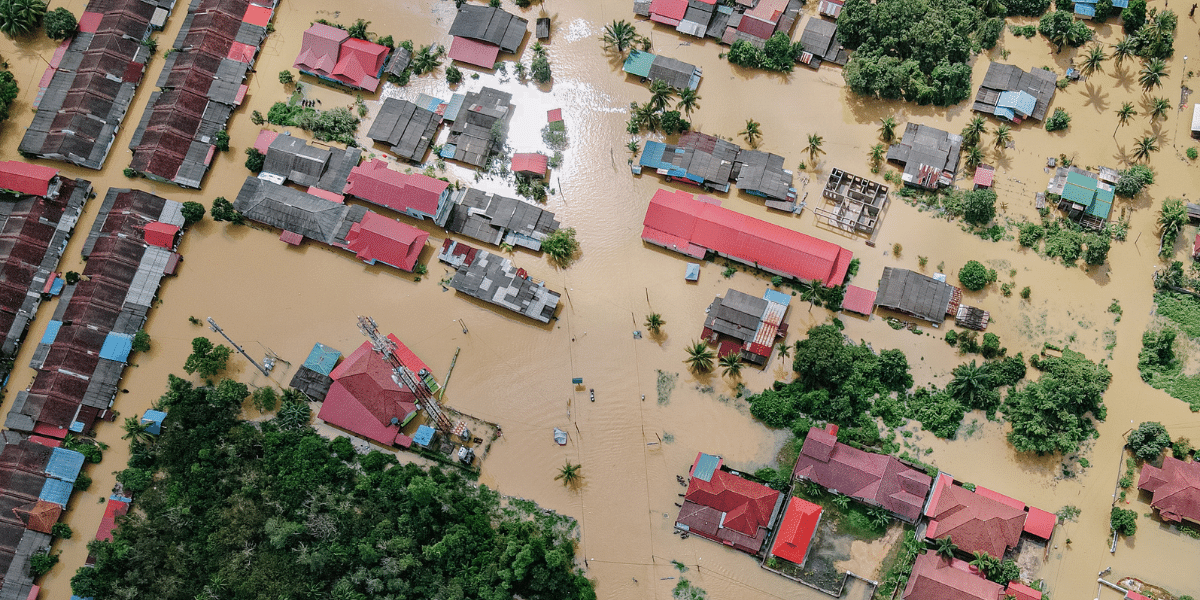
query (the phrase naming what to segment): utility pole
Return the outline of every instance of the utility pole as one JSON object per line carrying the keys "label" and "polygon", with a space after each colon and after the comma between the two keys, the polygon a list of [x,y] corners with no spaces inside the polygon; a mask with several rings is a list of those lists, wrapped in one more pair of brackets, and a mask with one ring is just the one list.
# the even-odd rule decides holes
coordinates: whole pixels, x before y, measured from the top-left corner
{"label": "utility pole", "polygon": [[211,330],[222,335],[232,346],[236,350],[248,360],[260,371],[266,376],[270,377],[270,372],[268,368],[260,364],[248,355],[242,347],[237,344],[220,328],[211,316],[206,319],[210,326]]}

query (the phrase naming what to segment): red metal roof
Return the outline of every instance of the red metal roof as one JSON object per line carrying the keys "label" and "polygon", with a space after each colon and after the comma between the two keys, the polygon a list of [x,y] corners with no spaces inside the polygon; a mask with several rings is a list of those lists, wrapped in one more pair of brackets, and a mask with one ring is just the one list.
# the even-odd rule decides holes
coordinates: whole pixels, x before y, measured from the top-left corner
{"label": "red metal roof", "polygon": [[743,16],[737,29],[741,32],[764,40],[769,38],[773,35],[776,24],[772,22],[750,16],[751,15],[747,14]]}
{"label": "red metal roof", "polygon": [[43,196],[47,194],[50,182],[58,173],[57,169],[49,167],[18,161],[2,161],[0,165],[0,188],[24,194]]}
{"label": "red metal roof", "polygon": [[169,250],[174,248],[175,243],[175,237],[180,228],[178,226],[156,221],[146,224],[144,231],[145,240],[148,244]]}
{"label": "red metal roof", "polygon": [[265,155],[267,152],[271,143],[275,140],[279,133],[268,129],[261,129],[253,145],[254,148]]}
{"label": "red metal roof", "polygon": [[1024,527],[1026,513],[1021,509],[952,484],[952,478],[939,476],[935,495],[928,512],[930,523],[927,536],[933,540],[950,536],[957,546],[966,553],[984,552],[996,558],[1002,558],[1007,549],[1016,546]]}
{"label": "red metal roof", "polygon": [[324,421],[385,445],[392,445],[400,428],[390,422],[394,418],[401,423],[415,410],[416,397],[392,379],[391,368],[373,348],[369,342],[365,342],[330,373],[334,381],[318,415]]}
{"label": "red metal roof", "polygon": [[1198,233],[1194,239],[1193,250],[1193,257],[1196,257],[1200,252],[1200,233]]}
{"label": "red metal roof", "polygon": [[995,600],[1000,597],[1003,587],[971,571],[969,565],[961,560],[945,558],[933,552],[917,555],[902,598],[906,600]]}
{"label": "red metal roof", "polygon": [[894,457],[862,451],[837,441],[836,433],[812,427],[807,435],[793,471],[793,478],[805,478],[849,496],[862,499],[883,507],[912,523],[918,518],[931,485],[931,477],[906,465]]}
{"label": "red metal roof", "polygon": [[105,511],[99,526],[95,539],[101,541],[111,541],[113,538],[113,532],[116,527],[116,518],[127,514],[130,506],[128,502],[121,500],[110,498],[106,505]]}
{"label": "red metal roof", "polygon": [[651,19],[657,22],[661,22],[666,24],[677,25],[684,18],[688,5],[688,0],[653,0],[650,5],[649,10]]}
{"label": "red metal roof", "polygon": [[249,45],[239,42],[234,41],[231,45],[227,58],[240,62],[249,64],[253,64],[256,53],[258,49],[254,46]]}
{"label": "red metal roof", "polygon": [[78,22],[79,31],[85,33],[95,33],[98,29],[100,22],[104,15],[96,12],[85,12],[81,16]]}
{"label": "red metal roof", "polygon": [[301,234],[294,232],[283,230],[279,238],[280,240],[290,245],[298,245],[302,243],[304,238]]}
{"label": "red metal roof", "polygon": [[974,492],[979,495],[995,500],[1011,507],[1022,511],[1026,509],[1026,505],[1020,501],[1003,494],[994,491],[982,486],[977,486]]}
{"label": "red metal roof", "polygon": [[703,257],[703,248],[770,271],[809,281],[817,281],[827,286],[835,286],[843,283],[853,253],[838,245],[720,207],[714,199],[698,200],[688,192],[660,189],[651,200],[644,222],[643,239],[688,255]]}
{"label": "red metal roof", "polygon": [[791,497],[770,553],[798,565],[803,565],[809,546],[821,517],[822,510],[820,506],[796,497]]}
{"label": "red metal roof", "polygon": [[1005,592],[1006,595],[1010,595],[1016,598],[1016,600],[1041,600],[1042,596],[1042,592],[1015,581],[1008,583]]}
{"label": "red metal roof", "polygon": [[869,315],[872,313],[876,296],[876,291],[867,290],[853,285],[847,285],[845,294],[842,303],[843,309],[853,312],[865,315]]}
{"label": "red metal roof", "polygon": [[548,157],[540,153],[517,153],[512,155],[511,170],[514,173],[524,173],[537,176],[543,178],[546,176],[548,165]]}
{"label": "red metal roof", "polygon": [[994,173],[994,168],[988,165],[978,165],[974,175],[974,185],[981,187],[991,187],[993,183]]}
{"label": "red metal roof", "polygon": [[563,121],[562,110],[561,108],[555,108],[547,111],[548,122],[551,123]]}
{"label": "red metal roof", "polygon": [[406,271],[412,271],[429,234],[412,226],[395,221],[373,212],[367,212],[361,222],[353,224],[346,236],[347,248],[356,253],[359,259],[369,263],[379,261]]}
{"label": "red metal roof", "polygon": [[353,86],[374,92],[380,83],[377,77],[380,73],[390,49],[384,46],[356,38],[347,38],[341,44],[337,62],[329,74],[338,80]]}
{"label": "red metal roof", "polygon": [[319,23],[315,23],[303,33],[302,48],[293,66],[302,70],[327,75],[332,72],[337,63],[340,43],[348,37],[348,33],[344,30]]}
{"label": "red metal roof", "polygon": [[499,46],[463,37],[454,37],[447,56],[453,60],[489,69],[494,68],[500,50]]}
{"label": "red metal roof", "polygon": [[341,204],[344,204],[344,195],[339,194],[318,188],[314,186],[310,186],[307,190],[307,193],[327,200]]}
{"label": "red metal roof", "polygon": [[725,516],[722,527],[729,528],[749,536],[754,536],[760,527],[764,528],[768,526],[779,492],[724,471],[716,470],[709,482],[693,476],[690,480],[686,497],[691,502],[723,512]]}
{"label": "red metal roof", "polygon": [[1127,590],[1125,596],[1125,600],[1153,600],[1153,599],[1141,594],[1131,590]]}
{"label": "red metal roof", "polygon": [[345,193],[400,212],[414,211],[432,218],[437,214],[441,197],[448,187],[450,183],[418,173],[408,174],[389,169],[386,162],[382,160],[370,160],[354,167],[349,175]]}
{"label": "red metal roof", "polygon": [[1149,464],[1143,465],[1137,488],[1150,491],[1152,495],[1151,506],[1158,509],[1160,517],[1165,521],[1177,523],[1184,519],[1200,524],[1200,463],[1182,461],[1170,456],[1166,456],[1160,469]]}
{"label": "red metal roof", "polygon": [[272,18],[273,10],[269,7],[250,4],[247,8],[243,17],[243,22],[266,28]]}

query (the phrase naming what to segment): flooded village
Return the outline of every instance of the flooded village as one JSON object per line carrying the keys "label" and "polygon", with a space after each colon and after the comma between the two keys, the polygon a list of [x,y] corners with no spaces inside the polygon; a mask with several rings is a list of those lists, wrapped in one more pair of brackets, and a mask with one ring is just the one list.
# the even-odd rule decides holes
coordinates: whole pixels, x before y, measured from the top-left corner
{"label": "flooded village", "polygon": [[[1200,594],[1200,478],[1187,438],[1199,439],[1194,270],[1200,207],[1193,190],[1200,132],[1187,56],[1200,56],[1195,7],[1148,1],[1146,20],[1174,32],[1165,60],[1111,57],[1125,35],[1118,3],[1054,4],[1096,36],[1082,44],[1037,33],[1039,18],[1013,0],[993,49],[964,45],[970,92],[949,98],[950,83],[903,101],[855,58],[869,42],[836,32],[864,22],[863,2],[837,0],[502,2],[313,3],[302,0],[67,0],[79,32],[61,42],[42,32],[0,37],[0,55],[19,89],[0,127],[5,329],[4,448],[0,456],[0,598],[70,598],[77,571],[107,559],[87,543],[112,537],[139,507],[130,446],[170,430],[169,373],[203,388],[218,378],[201,364],[223,345],[233,349],[222,375],[256,390],[298,390],[321,437],[348,437],[355,451],[462,474],[506,500],[572,520],[573,564],[601,598],[1143,598],[1178,600]],[[243,395],[241,417],[266,430],[290,414]],[[779,34],[787,39],[788,70],[745,67],[747,48],[779,52]],[[628,48],[601,41],[620,20],[632,26]],[[359,597],[386,597],[368,581],[357,581]],[[983,197],[992,210],[979,219],[966,205]],[[1078,416],[1040,410],[1072,401]],[[1153,173],[1127,193],[1140,164]],[[981,1],[982,23],[999,10]]]}

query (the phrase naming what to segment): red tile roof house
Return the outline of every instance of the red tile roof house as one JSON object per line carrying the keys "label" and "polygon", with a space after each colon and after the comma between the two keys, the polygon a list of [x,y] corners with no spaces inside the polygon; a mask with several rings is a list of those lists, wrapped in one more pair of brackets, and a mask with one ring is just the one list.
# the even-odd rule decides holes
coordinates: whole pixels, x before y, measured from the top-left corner
{"label": "red tile roof house", "polygon": [[369,264],[380,262],[412,273],[429,234],[412,226],[395,221],[373,212],[367,212],[360,222],[353,224],[346,236],[347,248],[355,253],[359,259]]}
{"label": "red tile roof house", "polygon": [[315,22],[303,35],[302,47],[294,65],[300,72],[328,81],[354,88],[375,92],[378,88],[387,57],[390,51],[387,47],[367,41],[349,37],[345,30]]}
{"label": "red tile roof house", "polygon": [[813,538],[822,516],[822,507],[797,497],[791,497],[770,551],[770,555],[783,559],[802,567],[806,562]]}
{"label": "red tile roof house", "polygon": [[854,253],[835,244],[720,207],[719,200],[705,196],[697,197],[684,191],[659,189],[651,200],[644,220],[643,241],[698,259],[703,259],[710,252],[788,278],[819,283],[828,287],[842,285]]}
{"label": "red tile roof house", "polygon": [[53,168],[17,161],[2,161],[0,165],[0,190],[22,195],[30,195],[44,197],[51,195],[58,187],[55,181],[58,171]]}
{"label": "red tile roof house", "polygon": [[1138,483],[1138,488],[1152,493],[1151,506],[1159,511],[1159,516],[1166,522],[1179,523],[1185,520],[1200,525],[1200,463],[1182,461],[1168,455],[1164,459],[1162,468],[1158,468],[1147,463],[1142,468]]}
{"label": "red tile roof house", "polygon": [[1003,597],[1004,586],[991,581],[972,571],[969,564],[959,559],[947,559],[931,551],[917,556],[903,594],[903,600],[997,600]]}
{"label": "red tile roof house", "polygon": [[932,482],[929,475],[893,457],[863,451],[836,441],[836,426],[831,425],[825,430],[814,427],[808,433],[793,472],[793,479],[805,479],[873,506],[880,506],[906,522],[913,523],[919,518]]}
{"label": "red tile roof house", "polygon": [[443,227],[449,217],[452,206],[449,183],[420,173],[407,174],[390,169],[384,160],[370,160],[356,166],[351,171],[344,193],[354,196],[366,201],[404,214],[417,219],[431,218],[439,227]]}
{"label": "red tile roof house", "polygon": [[[417,412],[417,396],[392,378],[392,366],[379,355],[367,340],[330,373],[333,382],[318,414],[318,418],[330,424],[385,446],[394,446],[401,429]],[[387,338],[396,345],[395,357],[413,373],[428,371],[428,366],[390,333]]]}
{"label": "red tile roof house", "polygon": [[687,493],[675,524],[676,528],[755,555],[761,551],[770,527],[781,508],[783,499],[779,492],[719,469],[723,459],[700,452],[692,468]]}
{"label": "red tile roof house", "polygon": [[940,472],[925,514],[930,519],[925,536],[930,539],[951,538],[960,551],[970,554],[983,552],[1001,560],[1008,550],[1017,546],[1023,533],[1047,541],[1053,533],[1055,519],[1053,515],[981,486],[972,491],[954,483],[953,477]]}
{"label": "red tile roof house", "polygon": [[514,174],[529,177],[535,177],[541,179],[545,179],[547,175],[548,165],[548,157],[540,153],[517,153],[512,155],[511,164],[511,170]]}

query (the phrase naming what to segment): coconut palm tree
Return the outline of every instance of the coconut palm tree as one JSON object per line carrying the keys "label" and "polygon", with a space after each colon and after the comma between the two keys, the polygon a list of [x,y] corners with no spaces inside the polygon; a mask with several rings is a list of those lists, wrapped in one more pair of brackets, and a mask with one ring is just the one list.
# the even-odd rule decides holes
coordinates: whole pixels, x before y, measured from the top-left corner
{"label": "coconut palm tree", "polygon": [[604,27],[604,32],[600,39],[603,43],[606,49],[625,55],[628,50],[632,48],[639,38],[634,25],[623,19],[621,20],[615,20]]}
{"label": "coconut palm tree", "polygon": [[652,132],[656,132],[661,126],[661,113],[652,106],[649,101],[636,109],[635,120],[643,127]]}
{"label": "coconut palm tree", "polygon": [[1157,144],[1158,136],[1145,136],[1135,142],[1135,147],[1133,156],[1134,160],[1148,160],[1151,153],[1159,150]]}
{"label": "coconut palm tree", "polygon": [[810,156],[810,160],[815,164],[817,156],[824,153],[822,149],[823,141],[823,137],[815,133],[808,136],[808,143],[807,150]]}
{"label": "coconut palm tree", "polygon": [[968,407],[975,407],[979,398],[991,391],[992,387],[992,380],[985,365],[978,364],[973,359],[971,362],[958,365],[952,370],[953,378],[947,385],[946,391],[950,396]]}
{"label": "coconut palm tree", "polygon": [[[1188,221],[1187,210],[1184,204],[1177,200],[1164,201],[1157,221],[1162,239],[1167,239],[1174,240],[1182,228]],[[1170,248],[1165,251],[1170,252]]]}
{"label": "coconut palm tree", "polygon": [[994,146],[998,149],[1003,148],[1011,139],[1011,128],[1006,124],[1002,124],[997,127],[995,133]]}
{"label": "coconut palm tree", "polygon": [[786,360],[790,358],[792,347],[788,344],[784,342],[780,342],[777,346],[777,350],[780,360]]}
{"label": "coconut palm tree", "polygon": [[577,464],[573,464],[568,461],[560,469],[559,474],[555,476],[554,480],[560,480],[565,487],[574,487],[580,483],[582,479],[581,469],[581,465]]}
{"label": "coconut palm tree", "polygon": [[676,91],[672,86],[662,81],[653,81],[650,87],[651,97],[647,105],[652,107],[654,111],[662,111],[668,106]]}
{"label": "coconut palm tree", "polygon": [[148,444],[152,442],[154,438],[152,434],[149,433],[147,424],[143,424],[137,417],[127,417],[122,425],[125,432],[121,439],[130,439],[135,440],[143,444]]}
{"label": "coconut palm tree", "polygon": [[1144,91],[1148,92],[1152,89],[1160,86],[1167,73],[1165,63],[1162,59],[1155,58],[1144,64],[1140,72],[1138,80]]}
{"label": "coconut palm tree", "polygon": [[895,129],[897,126],[897,121],[892,115],[881,119],[880,137],[884,143],[889,143],[895,138]]}
{"label": "coconut palm tree", "polygon": [[1171,107],[1171,102],[1166,98],[1159,97],[1152,100],[1150,113],[1151,121],[1154,122],[1161,118],[1166,118]]}
{"label": "coconut palm tree", "polygon": [[806,301],[810,303],[809,313],[811,313],[815,300],[819,299],[819,291],[816,285],[811,283],[806,284],[801,284],[802,286],[800,290],[800,297],[801,301]]}
{"label": "coconut palm tree", "polygon": [[695,89],[686,88],[677,91],[678,99],[676,108],[684,113],[690,118],[693,111],[699,108],[700,97]]}
{"label": "coconut palm tree", "polygon": [[745,129],[738,134],[743,136],[752,148],[756,148],[760,139],[762,138],[761,124],[752,119],[748,119],[745,125]]}
{"label": "coconut palm tree", "polygon": [[958,548],[950,536],[949,536],[935,540],[935,550],[937,554],[947,558],[954,558],[954,553]]}
{"label": "coconut palm tree", "polygon": [[10,37],[26,35],[37,27],[46,13],[46,4],[41,0],[8,0],[0,3],[0,31]]}
{"label": "coconut palm tree", "polygon": [[1136,48],[1134,42],[1130,37],[1126,36],[1116,44],[1111,45],[1113,52],[1111,57],[1119,68],[1125,59],[1130,59],[1136,56]]}
{"label": "coconut palm tree", "polygon": [[666,323],[660,314],[656,313],[650,313],[646,318],[645,325],[650,332],[656,335],[660,333],[663,325]]}
{"label": "coconut palm tree", "polygon": [[1138,114],[1135,110],[1133,104],[1129,102],[1125,102],[1120,109],[1116,111],[1118,118],[1117,128],[1114,129],[1114,137],[1119,127],[1128,123],[1130,119]]}
{"label": "coconut palm tree", "polygon": [[975,146],[987,132],[986,122],[982,116],[974,116],[964,128],[962,131],[963,143],[968,146]]}
{"label": "coconut palm tree", "polygon": [[1087,76],[1097,72],[1103,72],[1103,62],[1108,58],[1105,54],[1101,45],[1097,44],[1092,46],[1084,58],[1080,71],[1082,75]]}
{"label": "coconut palm tree", "polygon": [[697,340],[685,349],[689,357],[683,361],[694,371],[699,372],[708,372],[713,368],[714,354],[707,344]]}
{"label": "coconut palm tree", "polygon": [[982,163],[985,157],[983,150],[978,145],[974,145],[967,149],[964,159],[965,166],[970,169],[975,169]]}
{"label": "coconut palm tree", "polygon": [[732,351],[720,357],[718,362],[722,368],[723,375],[732,379],[737,379],[740,375],[740,371],[742,364],[739,351]]}

